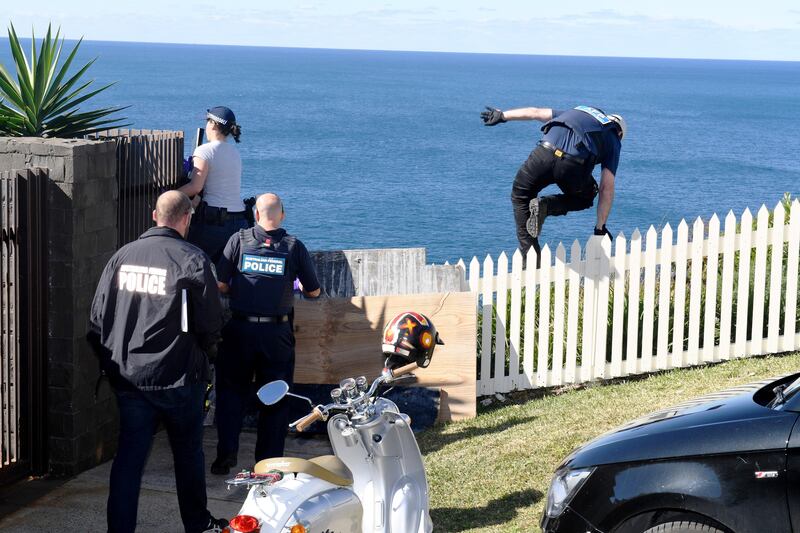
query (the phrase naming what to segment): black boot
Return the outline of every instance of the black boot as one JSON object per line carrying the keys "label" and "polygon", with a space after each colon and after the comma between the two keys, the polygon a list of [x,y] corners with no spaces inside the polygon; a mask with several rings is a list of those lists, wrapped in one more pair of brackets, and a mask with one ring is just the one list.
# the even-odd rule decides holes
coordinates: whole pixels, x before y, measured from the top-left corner
{"label": "black boot", "polygon": [[526,228],[529,234],[535,239],[539,237],[544,220],[547,216],[547,198],[532,198],[529,204],[530,216],[527,222]]}
{"label": "black boot", "polygon": [[235,455],[231,455],[229,456],[218,456],[214,461],[211,466],[210,470],[212,474],[217,475],[229,475],[231,468],[237,466],[237,459]]}
{"label": "black boot", "polygon": [[229,524],[228,520],[221,518],[215,518],[211,516],[208,523],[202,533],[221,533],[228,530],[226,529]]}

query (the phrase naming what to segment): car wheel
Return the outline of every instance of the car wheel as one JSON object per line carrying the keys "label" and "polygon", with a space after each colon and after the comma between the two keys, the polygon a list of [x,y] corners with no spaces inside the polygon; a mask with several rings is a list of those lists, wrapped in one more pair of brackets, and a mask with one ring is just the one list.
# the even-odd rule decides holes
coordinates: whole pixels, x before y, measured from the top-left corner
{"label": "car wheel", "polygon": [[688,521],[675,521],[658,525],[650,528],[642,533],[724,533],[724,532],[712,526],[698,522]]}

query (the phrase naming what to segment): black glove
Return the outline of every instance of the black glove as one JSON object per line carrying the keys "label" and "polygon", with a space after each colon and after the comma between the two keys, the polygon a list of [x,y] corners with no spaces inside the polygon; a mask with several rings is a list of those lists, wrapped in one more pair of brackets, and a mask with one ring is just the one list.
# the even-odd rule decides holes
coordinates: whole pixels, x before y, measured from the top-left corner
{"label": "black glove", "polygon": [[595,225],[594,231],[594,235],[597,236],[608,236],[609,240],[613,240],[612,237],[611,233],[607,228],[605,224],[601,227],[603,228],[597,228]]}
{"label": "black glove", "polygon": [[505,123],[506,119],[502,111],[498,109],[486,106],[486,111],[481,112],[481,118],[483,121],[485,126],[493,126],[499,123]]}

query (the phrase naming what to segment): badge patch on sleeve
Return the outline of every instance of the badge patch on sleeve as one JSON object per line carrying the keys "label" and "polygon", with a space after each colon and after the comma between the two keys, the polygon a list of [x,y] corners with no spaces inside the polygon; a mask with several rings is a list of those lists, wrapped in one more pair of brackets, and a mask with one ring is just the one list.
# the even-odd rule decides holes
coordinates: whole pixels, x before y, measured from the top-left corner
{"label": "badge patch on sleeve", "polygon": [[283,276],[285,271],[285,258],[275,257],[266,257],[248,254],[243,254],[241,272],[259,275],[278,276]]}

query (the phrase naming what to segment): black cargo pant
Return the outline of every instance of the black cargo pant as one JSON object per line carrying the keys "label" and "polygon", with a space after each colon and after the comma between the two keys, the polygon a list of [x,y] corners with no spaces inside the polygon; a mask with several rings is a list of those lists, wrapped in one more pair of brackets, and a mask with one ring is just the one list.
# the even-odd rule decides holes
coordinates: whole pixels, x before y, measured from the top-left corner
{"label": "black cargo pant", "polygon": [[[237,455],[242,424],[248,406],[253,399],[252,388],[254,375],[258,387],[274,380],[285,380],[291,388],[293,381],[295,355],[294,351],[295,343],[291,322],[271,323],[254,323],[233,318],[223,329],[216,366],[217,405],[216,414],[218,433],[217,456],[223,458]],[[255,461],[283,455],[284,443],[288,430],[289,405],[286,398],[271,407],[260,405],[255,454]]]}
{"label": "black cargo pant", "polygon": [[546,203],[547,216],[563,215],[569,212],[591,208],[598,191],[598,186],[592,175],[593,165],[591,161],[580,163],[573,160],[556,157],[554,153],[541,146],[537,146],[517,172],[512,189],[511,197],[514,213],[519,248],[524,258],[532,245],[538,254],[539,250],[538,240],[530,235],[525,227],[530,214],[529,203],[547,186],[556,184],[563,193],[541,197]]}

